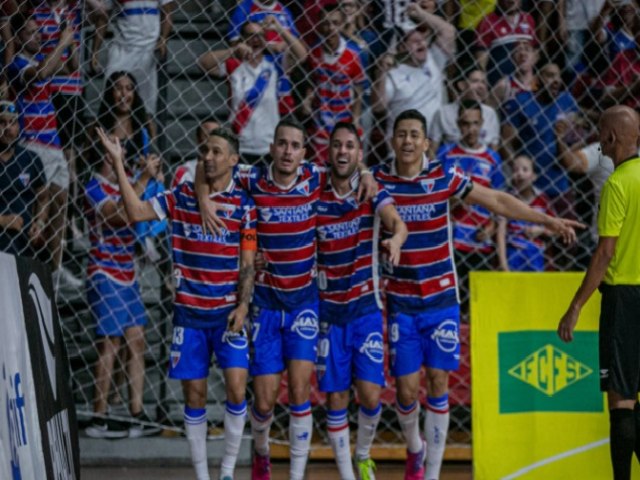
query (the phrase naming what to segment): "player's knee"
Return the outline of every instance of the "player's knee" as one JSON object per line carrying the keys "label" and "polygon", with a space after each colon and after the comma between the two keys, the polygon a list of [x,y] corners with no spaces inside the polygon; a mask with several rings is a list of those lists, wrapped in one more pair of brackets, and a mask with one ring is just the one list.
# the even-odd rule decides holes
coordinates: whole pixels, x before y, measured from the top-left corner
{"label": "player's knee", "polygon": [[406,387],[398,390],[396,396],[398,403],[405,406],[413,404],[418,398],[418,388],[413,389],[413,388]]}
{"label": "player's knee", "polygon": [[187,396],[185,403],[189,408],[196,409],[206,408],[206,395],[204,395],[199,392],[190,392]]}
{"label": "player's knee", "polygon": [[367,409],[372,410],[376,409],[380,401],[380,392],[371,390],[359,396],[360,404],[363,407]]}
{"label": "player's knee", "polygon": [[246,395],[246,389],[239,385],[234,385],[227,388],[227,399],[232,403],[237,405],[243,403],[245,399]]}
{"label": "player's knee", "polygon": [[449,377],[448,372],[440,371],[435,372],[431,372],[427,374],[427,387],[429,395],[433,397],[438,397],[443,395],[448,392],[448,383]]}
{"label": "player's knee", "polygon": [[306,402],[309,398],[309,384],[290,384],[289,389],[290,401],[294,404],[298,405]]}

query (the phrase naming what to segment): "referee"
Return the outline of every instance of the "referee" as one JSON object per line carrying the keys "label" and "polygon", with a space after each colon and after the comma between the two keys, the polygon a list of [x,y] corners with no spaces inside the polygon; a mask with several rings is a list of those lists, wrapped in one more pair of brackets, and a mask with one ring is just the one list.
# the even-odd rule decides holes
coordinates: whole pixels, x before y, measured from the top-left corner
{"label": "referee", "polygon": [[599,349],[601,390],[607,392],[610,415],[610,450],[615,480],[629,480],[631,473],[631,461],[637,439],[640,443],[640,408],[637,402],[637,393],[640,389],[640,254],[638,250],[640,243],[640,158],[638,154],[638,142],[640,135],[640,123],[638,115],[633,109],[623,106],[616,106],[606,110],[600,119],[599,134],[602,154],[613,158],[615,170],[604,185],[601,196],[598,220],[599,242],[583,281],[558,327],[558,336],[567,343],[573,339],[573,334],[581,309],[598,286],[602,294]]}

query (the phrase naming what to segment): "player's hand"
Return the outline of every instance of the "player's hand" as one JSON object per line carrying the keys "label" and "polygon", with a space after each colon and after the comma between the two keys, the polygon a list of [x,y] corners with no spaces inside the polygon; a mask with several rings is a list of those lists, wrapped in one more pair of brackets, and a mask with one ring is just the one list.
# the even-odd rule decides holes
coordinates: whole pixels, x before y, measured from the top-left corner
{"label": "player's hand", "polygon": [[218,205],[207,197],[203,201],[199,201],[203,232],[207,235],[207,232],[213,233],[219,236],[222,235],[223,229],[227,227],[223,220],[217,215]]}
{"label": "player's hand", "polygon": [[570,245],[576,242],[577,237],[574,229],[577,228],[583,229],[587,226],[577,221],[561,218],[549,217],[550,219],[545,226],[553,233],[560,236],[565,245]]}
{"label": "player's hand", "polygon": [[557,332],[560,339],[567,343],[573,341],[573,333],[579,317],[580,311],[581,310],[570,307],[561,319],[558,326]]}
{"label": "player's hand", "polygon": [[376,68],[378,72],[378,75],[384,75],[390,70],[395,67],[396,62],[393,55],[387,53],[387,54],[382,55],[376,64]]}
{"label": "player's hand", "polygon": [[272,30],[281,33],[284,29],[284,28],[277,18],[273,15],[267,15],[262,23],[263,28],[266,30]]}
{"label": "player's hand", "polygon": [[554,131],[556,135],[556,138],[563,139],[569,130],[570,128],[570,124],[568,120],[564,119],[560,119],[555,122],[554,127]]}
{"label": "player's hand", "polygon": [[381,242],[382,246],[388,250],[388,256],[387,258],[389,263],[394,266],[398,266],[400,260],[402,243],[400,241],[396,236],[392,237]]}
{"label": "player's hand", "polygon": [[410,19],[416,23],[420,23],[424,18],[426,11],[417,3],[409,3],[406,9],[406,12]]}
{"label": "player's hand", "polygon": [[228,321],[227,330],[235,333],[239,333],[243,329],[245,320],[248,314],[248,305],[242,303],[237,306],[228,316]]}
{"label": "player's hand", "polygon": [[107,160],[110,164],[115,166],[117,162],[123,162],[124,158],[124,151],[122,146],[119,140],[114,136],[109,136],[101,127],[97,127],[96,132],[105,151]]}
{"label": "player's hand", "polygon": [[268,265],[265,255],[262,251],[258,251],[256,254],[254,261],[254,267],[256,272],[258,272],[266,269]]}
{"label": "player's hand", "polygon": [[529,238],[534,239],[547,233],[547,229],[543,226],[539,225],[534,225],[526,227],[525,227],[524,231],[525,235]]}
{"label": "player's hand", "polygon": [[365,202],[370,200],[377,194],[378,190],[378,185],[371,172],[363,174],[361,172],[357,196],[358,201]]}

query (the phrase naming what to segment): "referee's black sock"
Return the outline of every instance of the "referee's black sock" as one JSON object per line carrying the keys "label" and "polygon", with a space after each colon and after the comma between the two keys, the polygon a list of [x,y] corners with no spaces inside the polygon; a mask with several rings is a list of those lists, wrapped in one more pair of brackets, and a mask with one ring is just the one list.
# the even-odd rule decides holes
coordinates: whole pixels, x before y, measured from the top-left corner
{"label": "referee's black sock", "polygon": [[610,449],[614,476],[614,480],[630,480],[631,474],[631,463],[636,441],[636,422],[634,416],[634,411],[630,409],[610,409]]}
{"label": "referee's black sock", "polygon": [[636,436],[635,445],[635,454],[638,461],[640,462],[640,403],[636,402],[634,409],[635,432]]}

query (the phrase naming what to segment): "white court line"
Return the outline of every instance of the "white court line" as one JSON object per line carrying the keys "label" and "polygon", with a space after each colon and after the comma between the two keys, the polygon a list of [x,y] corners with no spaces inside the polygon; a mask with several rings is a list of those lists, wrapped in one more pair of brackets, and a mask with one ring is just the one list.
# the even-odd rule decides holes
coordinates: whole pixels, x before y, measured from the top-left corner
{"label": "white court line", "polygon": [[501,480],[512,480],[532,471],[540,467],[557,461],[601,446],[610,442],[610,438],[606,438],[562,453],[539,461],[523,468],[513,473],[502,478]]}

